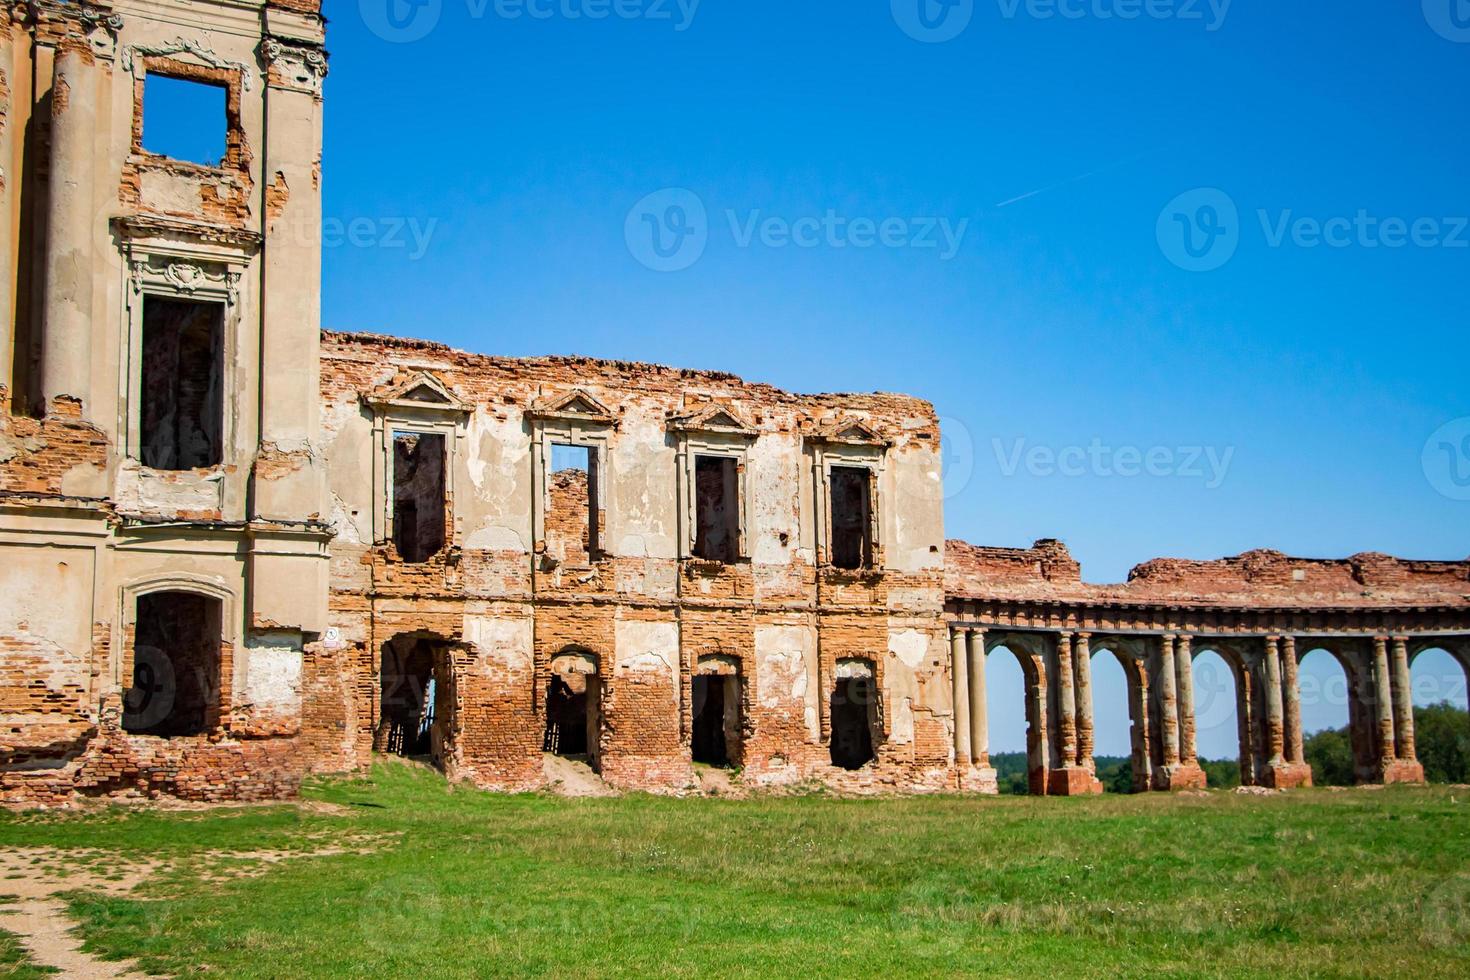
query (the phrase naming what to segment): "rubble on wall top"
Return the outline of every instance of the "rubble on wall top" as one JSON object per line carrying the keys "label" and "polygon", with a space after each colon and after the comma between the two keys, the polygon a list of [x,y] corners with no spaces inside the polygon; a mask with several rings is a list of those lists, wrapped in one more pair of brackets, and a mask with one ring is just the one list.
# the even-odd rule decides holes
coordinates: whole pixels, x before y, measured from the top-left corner
{"label": "rubble on wall top", "polygon": [[1030,548],[984,547],[953,539],[946,543],[946,592],[950,597],[1007,600],[1116,603],[1160,603],[1199,606],[1333,607],[1470,606],[1470,561],[1438,561],[1403,559],[1379,553],[1363,553],[1340,559],[1302,558],[1263,548],[1216,560],[1156,558],[1133,567],[1125,583],[1097,585],[1081,582],[1080,568],[1060,540],[1041,539]]}

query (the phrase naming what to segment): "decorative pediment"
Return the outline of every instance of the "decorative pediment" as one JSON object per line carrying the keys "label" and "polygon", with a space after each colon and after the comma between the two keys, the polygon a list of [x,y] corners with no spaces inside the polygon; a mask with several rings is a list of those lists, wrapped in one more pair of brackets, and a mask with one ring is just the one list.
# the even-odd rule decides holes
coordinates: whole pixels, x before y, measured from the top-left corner
{"label": "decorative pediment", "polygon": [[577,388],[561,395],[542,398],[535,401],[527,414],[533,418],[600,424],[613,424],[614,414],[598,399],[583,389]]}
{"label": "decorative pediment", "polygon": [[854,417],[843,417],[821,426],[816,437],[824,442],[858,446],[885,447],[889,445],[889,441],[870,425],[862,420]]}
{"label": "decorative pediment", "polygon": [[460,399],[431,373],[421,371],[398,383],[368,395],[365,400],[375,409],[383,411],[393,408],[446,413],[469,414],[472,410],[472,406]]}
{"label": "decorative pediment", "polygon": [[694,432],[708,432],[753,437],[758,433],[733,407],[712,402],[695,412],[672,416],[668,422],[668,428],[675,431]]}

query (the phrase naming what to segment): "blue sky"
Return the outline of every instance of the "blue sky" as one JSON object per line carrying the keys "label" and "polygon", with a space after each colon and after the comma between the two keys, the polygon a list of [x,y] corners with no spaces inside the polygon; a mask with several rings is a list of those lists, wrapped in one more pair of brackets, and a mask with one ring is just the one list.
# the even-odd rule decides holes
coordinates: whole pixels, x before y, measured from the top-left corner
{"label": "blue sky", "polygon": [[[1470,4],[1465,1],[1063,0],[994,0],[964,0],[950,11],[927,0],[928,32],[910,0],[636,0],[390,0],[329,0],[324,325],[419,336],[501,354],[576,353],[723,369],[800,391],[899,390],[932,399],[946,422],[950,536],[1017,546],[1047,535],[1065,539],[1091,581],[1114,581],[1153,555],[1213,558],[1265,546],[1313,557],[1377,550],[1430,559],[1470,556],[1470,403],[1466,287],[1469,280]],[[649,247],[654,228],[670,243],[694,242],[668,260]]]}

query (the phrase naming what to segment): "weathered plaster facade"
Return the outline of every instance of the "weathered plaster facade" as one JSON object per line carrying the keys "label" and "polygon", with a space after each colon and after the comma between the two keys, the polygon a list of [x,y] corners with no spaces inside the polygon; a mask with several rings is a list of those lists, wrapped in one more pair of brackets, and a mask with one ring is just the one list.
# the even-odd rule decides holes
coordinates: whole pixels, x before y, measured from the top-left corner
{"label": "weathered plaster facade", "polygon": [[[127,2],[94,6],[42,1],[0,6],[0,428],[0,799],[51,800],[82,792],[141,789],[204,799],[278,796],[295,790],[306,648],[326,629],[329,525],[325,521],[325,472],[318,442],[319,180],[323,24],[314,4]],[[226,152],[206,165],[169,159],[143,149],[143,84],[153,73],[223,89],[225,115],[200,124],[220,129]],[[140,663],[155,688],[175,666],[179,703],[123,704]]]}
{"label": "weathered plaster facade", "polygon": [[[1259,552],[1215,563],[1151,561],[1121,587],[1088,586],[1060,543],[997,550],[944,541],[938,421],[929,403],[900,395],[795,395],[723,374],[573,358],[499,359],[412,340],[318,331],[323,24],[313,0],[136,0],[103,7],[41,1],[0,5],[0,528],[0,802],[63,802],[78,794],[144,793],[210,800],[290,796],[305,773],[356,771],[377,751],[427,756],[451,778],[506,791],[543,786],[543,753],[583,756],[614,787],[676,793],[693,786],[695,762],[741,766],[747,785],[777,787],[815,779],[845,791],[995,791],[987,754],[985,657],[1004,646],[1027,672],[1033,791],[1093,793],[1091,656],[1117,655],[1129,676],[1137,788],[1199,786],[1189,660],[1217,649],[1236,673],[1245,781],[1287,787],[1311,779],[1302,757],[1295,664],[1308,648],[1327,646],[1347,667],[1360,779],[1419,780],[1407,687],[1409,660],[1427,646],[1445,646],[1470,667],[1470,563],[1406,562],[1372,554],[1329,563]],[[151,74],[211,86],[224,96],[220,155],[199,164],[147,151],[145,83]]]}

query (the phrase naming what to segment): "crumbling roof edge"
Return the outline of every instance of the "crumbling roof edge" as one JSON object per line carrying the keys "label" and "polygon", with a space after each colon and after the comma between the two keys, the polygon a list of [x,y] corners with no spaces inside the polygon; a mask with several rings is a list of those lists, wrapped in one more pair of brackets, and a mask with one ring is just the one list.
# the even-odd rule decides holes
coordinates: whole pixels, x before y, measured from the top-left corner
{"label": "crumbling roof edge", "polygon": [[[627,372],[648,371],[686,379],[697,378],[717,383],[731,383],[747,388],[805,400],[850,400],[860,398],[886,398],[903,399],[936,414],[933,404],[927,399],[907,393],[884,391],[860,392],[793,392],[767,382],[751,381],[733,373],[707,369],[685,368],[658,363],[601,358],[584,355],[553,354],[525,357],[487,354],[463,349],[436,341],[363,331],[337,330],[322,328],[322,340],[350,344],[379,344],[405,350],[416,350],[424,353],[468,358],[490,365],[530,365],[579,364]],[[324,359],[332,356],[324,351]]]}

